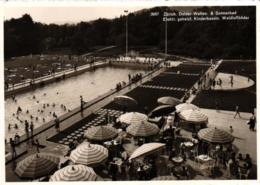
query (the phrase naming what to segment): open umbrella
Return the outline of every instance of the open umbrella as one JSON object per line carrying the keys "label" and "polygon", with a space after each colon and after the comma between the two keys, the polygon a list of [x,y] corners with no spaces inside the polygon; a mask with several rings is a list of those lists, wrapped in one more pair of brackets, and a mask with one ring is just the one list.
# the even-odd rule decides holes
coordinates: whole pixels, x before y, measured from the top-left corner
{"label": "open umbrella", "polygon": [[57,171],[51,176],[50,181],[95,181],[97,180],[97,176],[93,169],[84,165],[69,165]]}
{"label": "open umbrella", "polygon": [[87,143],[89,142],[84,142],[76,148],[76,149],[72,151],[70,157],[71,161],[77,164],[82,164],[92,166],[90,165],[95,165],[101,163],[107,159],[108,155],[108,150],[104,147],[100,145],[93,144]]}
{"label": "open umbrella", "polygon": [[24,178],[34,179],[42,177],[48,175],[56,169],[59,163],[60,159],[59,157],[46,153],[36,153],[38,154],[34,154],[27,157],[23,160],[19,162],[15,170],[15,172],[19,177]]}
{"label": "open umbrella", "polygon": [[158,117],[166,115],[173,112],[174,110],[175,112],[175,107],[170,105],[162,105],[160,106],[159,106],[152,110],[148,115],[148,117],[154,118],[152,117]]}
{"label": "open umbrella", "polygon": [[174,97],[168,96],[164,96],[166,97],[162,97],[157,100],[158,104],[165,105],[170,105],[175,106],[181,103],[182,103],[181,100],[178,99]]}
{"label": "open umbrella", "polygon": [[133,107],[137,105],[137,101],[132,98],[128,96],[116,96],[113,101],[117,104],[120,105],[125,108],[128,107]]}
{"label": "open umbrella", "polygon": [[145,121],[146,122],[142,121],[144,122],[129,125],[126,130],[127,132],[128,133],[134,136],[141,137],[146,137],[154,135],[158,133],[159,131],[159,129],[157,125],[152,123],[147,122]]}
{"label": "open umbrella", "polygon": [[160,181],[172,180],[176,180],[178,179],[174,176],[159,176],[154,178],[151,180]]}
{"label": "open umbrella", "polygon": [[178,112],[178,113],[183,111],[184,110],[191,110],[189,109],[195,110],[193,109],[198,110],[199,110],[199,106],[198,108],[196,105],[189,103],[184,103],[180,104],[174,107],[176,107],[176,112]]}
{"label": "open umbrella", "polygon": [[225,131],[217,128],[204,128],[206,129],[201,129],[198,133],[198,135],[199,139],[215,144],[223,144],[232,143],[234,139],[234,137],[232,135]]}
{"label": "open umbrella", "polygon": [[136,112],[130,112],[128,113],[122,114],[118,119],[118,121],[122,122],[120,123],[130,124],[141,123],[139,122],[145,121],[149,118],[144,114]]}
{"label": "open umbrella", "polygon": [[195,109],[190,109],[188,110],[183,110],[183,111],[179,113],[180,118],[181,118],[186,121],[196,123],[206,123],[208,121],[208,117],[200,111]]}
{"label": "open umbrella", "polygon": [[165,144],[163,143],[146,143],[148,144],[144,144],[137,148],[132,154],[129,159],[129,160],[139,157],[151,154],[152,153],[156,152],[164,148],[165,146]]}
{"label": "open umbrella", "polygon": [[88,129],[85,131],[85,135],[88,139],[96,141],[104,141],[109,140],[115,138],[118,134],[117,130],[114,128],[110,126],[99,126],[95,127],[92,127]]}

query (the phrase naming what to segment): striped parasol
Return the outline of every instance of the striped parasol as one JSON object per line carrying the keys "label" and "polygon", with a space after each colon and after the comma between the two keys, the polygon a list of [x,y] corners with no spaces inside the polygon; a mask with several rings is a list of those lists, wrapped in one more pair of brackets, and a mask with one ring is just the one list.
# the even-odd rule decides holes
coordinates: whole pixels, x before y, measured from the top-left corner
{"label": "striped parasol", "polygon": [[116,129],[110,126],[99,126],[95,127],[92,127],[86,130],[85,132],[85,136],[89,139],[95,141],[103,141],[110,140],[114,138],[118,135],[118,133]]}
{"label": "striped parasol", "polygon": [[157,125],[155,124],[150,123],[146,121],[142,121],[144,122],[129,125],[126,130],[127,132],[128,133],[134,136],[142,137],[146,137],[154,135],[158,133],[159,131],[159,129]]}
{"label": "striped parasol", "polygon": [[196,105],[189,103],[184,103],[177,105],[176,107],[175,105],[176,111],[177,113],[178,111],[178,113],[183,111],[186,110],[191,110],[189,109],[195,110],[199,110],[199,106],[198,108]]}
{"label": "striped parasol", "polygon": [[120,95],[122,96],[118,96],[114,97],[114,100],[113,100],[115,103],[124,107],[133,107],[137,105],[137,101],[134,99],[128,96],[126,96]]}
{"label": "striped parasol", "polygon": [[106,160],[108,156],[108,150],[104,147],[100,145],[93,144],[87,143],[89,142],[84,142],[71,152],[70,157],[71,161],[75,163],[76,164],[82,164],[91,166],[94,165],[99,164]]}
{"label": "striped parasol", "polygon": [[129,160],[140,157],[151,154],[152,153],[156,152],[164,148],[165,146],[165,144],[163,143],[146,143],[148,144],[144,144],[137,148],[132,154],[129,159]]}
{"label": "striped parasol", "polygon": [[166,97],[162,97],[158,99],[157,100],[158,104],[165,105],[170,105],[175,106],[181,103],[182,103],[181,100],[178,99],[174,97],[168,96],[164,96]]}
{"label": "striped parasol", "polygon": [[151,180],[159,181],[172,180],[176,180],[178,179],[174,176],[159,176],[154,178]]}
{"label": "striped parasol", "polygon": [[87,166],[83,165],[69,165],[57,171],[51,176],[50,181],[95,181],[97,180],[97,176],[93,169]]}
{"label": "striped parasol", "polygon": [[208,117],[199,110],[193,109],[188,109],[190,110],[185,110],[179,113],[180,118],[181,118],[186,121],[194,123],[206,123],[208,121]]}
{"label": "striped parasol", "polygon": [[216,144],[223,144],[232,143],[234,139],[234,137],[232,135],[225,131],[217,128],[204,128],[206,129],[201,129],[198,133],[198,135],[199,139],[204,140],[204,141]]}
{"label": "striped parasol", "polygon": [[141,123],[139,122],[145,121],[149,118],[144,114],[136,112],[128,112],[130,113],[126,113],[122,115],[118,118],[118,122],[119,120],[121,123],[130,124]]}
{"label": "striped parasol", "polygon": [[60,160],[60,158],[56,156],[46,153],[36,153],[38,154],[34,154],[27,157],[23,160],[19,162],[15,170],[15,172],[19,177],[24,178],[34,179],[42,177],[48,175],[55,170],[56,170]]}
{"label": "striped parasol", "polygon": [[174,106],[168,105],[162,105],[160,106],[159,106],[154,109],[150,112],[148,116],[152,118],[155,117],[159,117],[164,116],[173,112],[176,110]]}

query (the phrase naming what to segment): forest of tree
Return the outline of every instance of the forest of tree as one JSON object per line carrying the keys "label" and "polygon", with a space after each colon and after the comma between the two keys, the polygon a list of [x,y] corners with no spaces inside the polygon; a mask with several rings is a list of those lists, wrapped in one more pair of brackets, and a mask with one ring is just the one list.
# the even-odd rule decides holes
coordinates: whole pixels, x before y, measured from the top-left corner
{"label": "forest of tree", "polygon": [[[26,14],[20,18],[7,20],[4,23],[4,54],[6,58],[31,54],[38,54],[59,49],[66,49],[70,51],[74,54],[80,54],[88,51],[97,46],[106,46],[113,45],[125,47],[125,23],[126,17],[124,16],[112,19],[100,19],[89,22],[81,22],[77,24],[66,24],[62,25],[50,24],[49,25],[33,21],[30,15]],[[255,17],[256,11],[255,7],[200,7],[199,9],[204,11],[219,10],[236,10],[239,14],[249,16],[250,20],[216,21],[203,21],[181,22],[168,22],[168,53],[197,57],[200,58],[246,58],[255,59],[256,53],[256,26]],[[165,24],[162,20],[163,12],[168,11],[172,12],[174,8],[170,7],[156,7],[151,9],[147,9],[133,13],[128,14],[129,42],[129,47],[137,46],[155,47],[164,50]],[[160,12],[159,16],[150,16],[150,12]]]}

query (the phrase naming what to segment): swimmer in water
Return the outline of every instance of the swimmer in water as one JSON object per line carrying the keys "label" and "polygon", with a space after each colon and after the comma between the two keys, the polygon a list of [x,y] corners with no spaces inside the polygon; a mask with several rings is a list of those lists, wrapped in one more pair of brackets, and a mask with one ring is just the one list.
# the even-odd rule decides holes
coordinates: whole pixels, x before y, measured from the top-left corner
{"label": "swimmer in water", "polygon": [[18,113],[22,112],[22,110],[20,106],[18,106],[17,110],[17,114],[20,114]]}
{"label": "swimmer in water", "polygon": [[55,112],[53,113],[53,117],[57,118],[57,116]]}

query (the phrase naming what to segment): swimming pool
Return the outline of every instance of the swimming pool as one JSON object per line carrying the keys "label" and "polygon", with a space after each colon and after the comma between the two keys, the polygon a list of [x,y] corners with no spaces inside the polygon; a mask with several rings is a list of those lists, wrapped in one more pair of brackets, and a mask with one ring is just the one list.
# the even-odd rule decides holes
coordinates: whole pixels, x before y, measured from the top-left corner
{"label": "swimming pool", "polygon": [[[60,116],[73,109],[80,106],[80,95],[83,96],[84,101],[89,101],[105,93],[111,89],[115,88],[117,83],[123,81],[128,82],[128,74],[144,73],[144,70],[127,68],[122,68],[107,66],[98,68],[94,71],[89,71],[77,76],[72,77],[56,83],[52,83],[36,90],[21,94],[16,96],[17,103],[10,98],[5,100],[5,138],[8,139],[17,133],[21,136],[24,132],[24,123],[26,119],[29,123],[33,122],[35,128],[36,128],[49,121],[54,119],[53,115],[54,111],[57,116]],[[17,109],[19,105],[23,111],[17,115]],[[19,128],[14,128],[16,123]],[[10,123],[10,129],[7,128]],[[38,120],[36,122],[36,116]],[[44,117],[45,121],[42,121]],[[26,113],[28,109],[28,113]]]}

